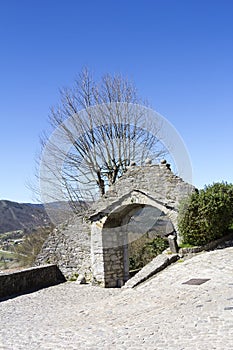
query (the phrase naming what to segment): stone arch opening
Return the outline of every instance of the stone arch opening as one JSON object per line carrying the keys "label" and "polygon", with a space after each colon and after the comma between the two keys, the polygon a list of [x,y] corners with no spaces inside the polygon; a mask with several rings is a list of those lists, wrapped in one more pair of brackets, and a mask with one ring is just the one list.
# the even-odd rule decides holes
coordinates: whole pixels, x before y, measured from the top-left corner
{"label": "stone arch opening", "polygon": [[164,212],[153,206],[147,205],[142,208],[132,211],[130,218],[125,218],[123,221],[127,220],[126,228],[128,240],[128,250],[129,272],[129,278],[130,278],[153,259],[157,255],[169,247],[168,236],[175,235],[175,229],[169,217]]}
{"label": "stone arch opening", "polygon": [[175,233],[175,226],[172,219],[173,210],[169,209],[164,206],[149,199],[147,201],[145,196],[136,202],[132,196],[126,200],[126,202],[115,208],[111,212],[92,223],[93,226],[92,231],[93,240],[92,249],[92,264],[94,281],[105,287],[120,287],[130,278],[129,269],[130,271],[129,258],[129,244],[133,241],[137,240],[145,233],[152,235],[159,220],[160,226],[162,220],[166,217],[167,221],[163,228],[163,236],[167,236]]}

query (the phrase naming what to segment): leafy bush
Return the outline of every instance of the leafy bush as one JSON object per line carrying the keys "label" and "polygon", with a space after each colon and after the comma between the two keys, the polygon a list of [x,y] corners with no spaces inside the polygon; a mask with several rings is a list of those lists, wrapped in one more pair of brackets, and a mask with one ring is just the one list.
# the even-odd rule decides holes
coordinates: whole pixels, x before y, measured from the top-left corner
{"label": "leafy bush", "polygon": [[152,259],[164,251],[169,245],[167,240],[163,238],[159,237],[157,237],[153,239],[149,239],[147,235],[148,234],[144,234],[141,238],[136,240],[129,245],[129,256],[130,270],[138,269],[141,268],[151,261]]}
{"label": "leafy bush", "polygon": [[203,245],[222,237],[226,234],[229,228],[233,223],[233,185],[225,183],[215,183],[215,184],[207,186],[202,190],[192,193],[188,199],[181,204],[179,211],[178,224],[179,230],[183,243],[194,245]]}

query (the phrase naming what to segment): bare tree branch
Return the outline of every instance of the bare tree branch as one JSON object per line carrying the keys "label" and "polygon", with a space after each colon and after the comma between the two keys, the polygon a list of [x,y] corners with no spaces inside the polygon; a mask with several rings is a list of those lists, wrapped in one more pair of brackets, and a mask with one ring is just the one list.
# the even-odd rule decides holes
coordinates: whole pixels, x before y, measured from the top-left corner
{"label": "bare tree branch", "polygon": [[72,89],[63,88],[60,92],[61,97],[60,105],[52,108],[49,121],[54,131],[52,136],[43,137],[41,143],[43,150],[40,179],[54,189],[51,193],[53,200],[60,194],[70,202],[73,210],[80,210],[80,205],[95,199],[98,191],[103,196],[106,191],[127,169],[131,162],[134,161],[141,166],[149,156],[155,160],[165,155],[167,151],[157,136],[161,126],[152,122],[147,112],[146,106],[142,106],[142,101],[138,95],[134,84],[120,76],[104,75],[99,83],[95,82],[90,72],[85,68],[76,79]]}

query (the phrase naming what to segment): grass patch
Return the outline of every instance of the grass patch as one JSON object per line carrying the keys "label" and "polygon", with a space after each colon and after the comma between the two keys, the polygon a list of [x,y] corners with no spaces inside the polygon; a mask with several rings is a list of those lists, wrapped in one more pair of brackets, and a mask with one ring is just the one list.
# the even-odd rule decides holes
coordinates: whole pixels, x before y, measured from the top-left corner
{"label": "grass patch", "polygon": [[13,253],[6,251],[0,251],[0,260],[8,259],[11,260],[15,260],[17,257],[15,253]]}
{"label": "grass patch", "polygon": [[183,248],[193,248],[196,246],[186,243],[182,243],[178,245],[180,246],[178,247]]}
{"label": "grass patch", "polygon": [[184,261],[184,259],[180,259],[176,262],[181,263],[185,262]]}

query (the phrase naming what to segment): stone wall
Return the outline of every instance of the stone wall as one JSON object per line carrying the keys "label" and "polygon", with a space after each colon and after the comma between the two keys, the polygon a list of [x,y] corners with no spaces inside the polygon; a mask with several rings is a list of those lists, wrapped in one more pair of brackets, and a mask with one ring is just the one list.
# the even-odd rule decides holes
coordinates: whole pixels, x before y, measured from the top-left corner
{"label": "stone wall", "polygon": [[174,208],[177,210],[181,199],[194,190],[193,186],[183,181],[183,179],[175,175],[169,168],[167,164],[155,164],[157,165],[137,166],[130,167],[127,171],[110,189],[104,196],[93,205],[91,209],[93,213],[97,213],[111,211],[111,208],[119,198],[134,190],[139,190],[149,195],[161,203]]}
{"label": "stone wall", "polygon": [[0,298],[5,298],[24,293],[33,291],[61,283],[65,281],[65,277],[63,276],[61,272],[56,265],[47,265],[45,266],[35,267],[14,272],[0,274]]}
{"label": "stone wall", "polygon": [[102,230],[102,226],[97,223],[93,222],[92,226],[91,249],[91,257],[92,279],[92,283],[104,287],[121,287],[128,278],[128,270],[126,267],[127,262],[125,258],[128,258],[126,249],[129,249],[125,241],[126,239],[126,235],[124,231],[118,230],[107,230],[109,229]]}
{"label": "stone wall", "polygon": [[38,256],[35,265],[52,264],[57,264],[60,269],[67,279],[74,274],[79,274],[86,275],[87,280],[90,279],[90,271],[91,267],[90,256],[90,225],[85,222],[82,216],[77,216],[55,228],[44,244],[41,252]]}

